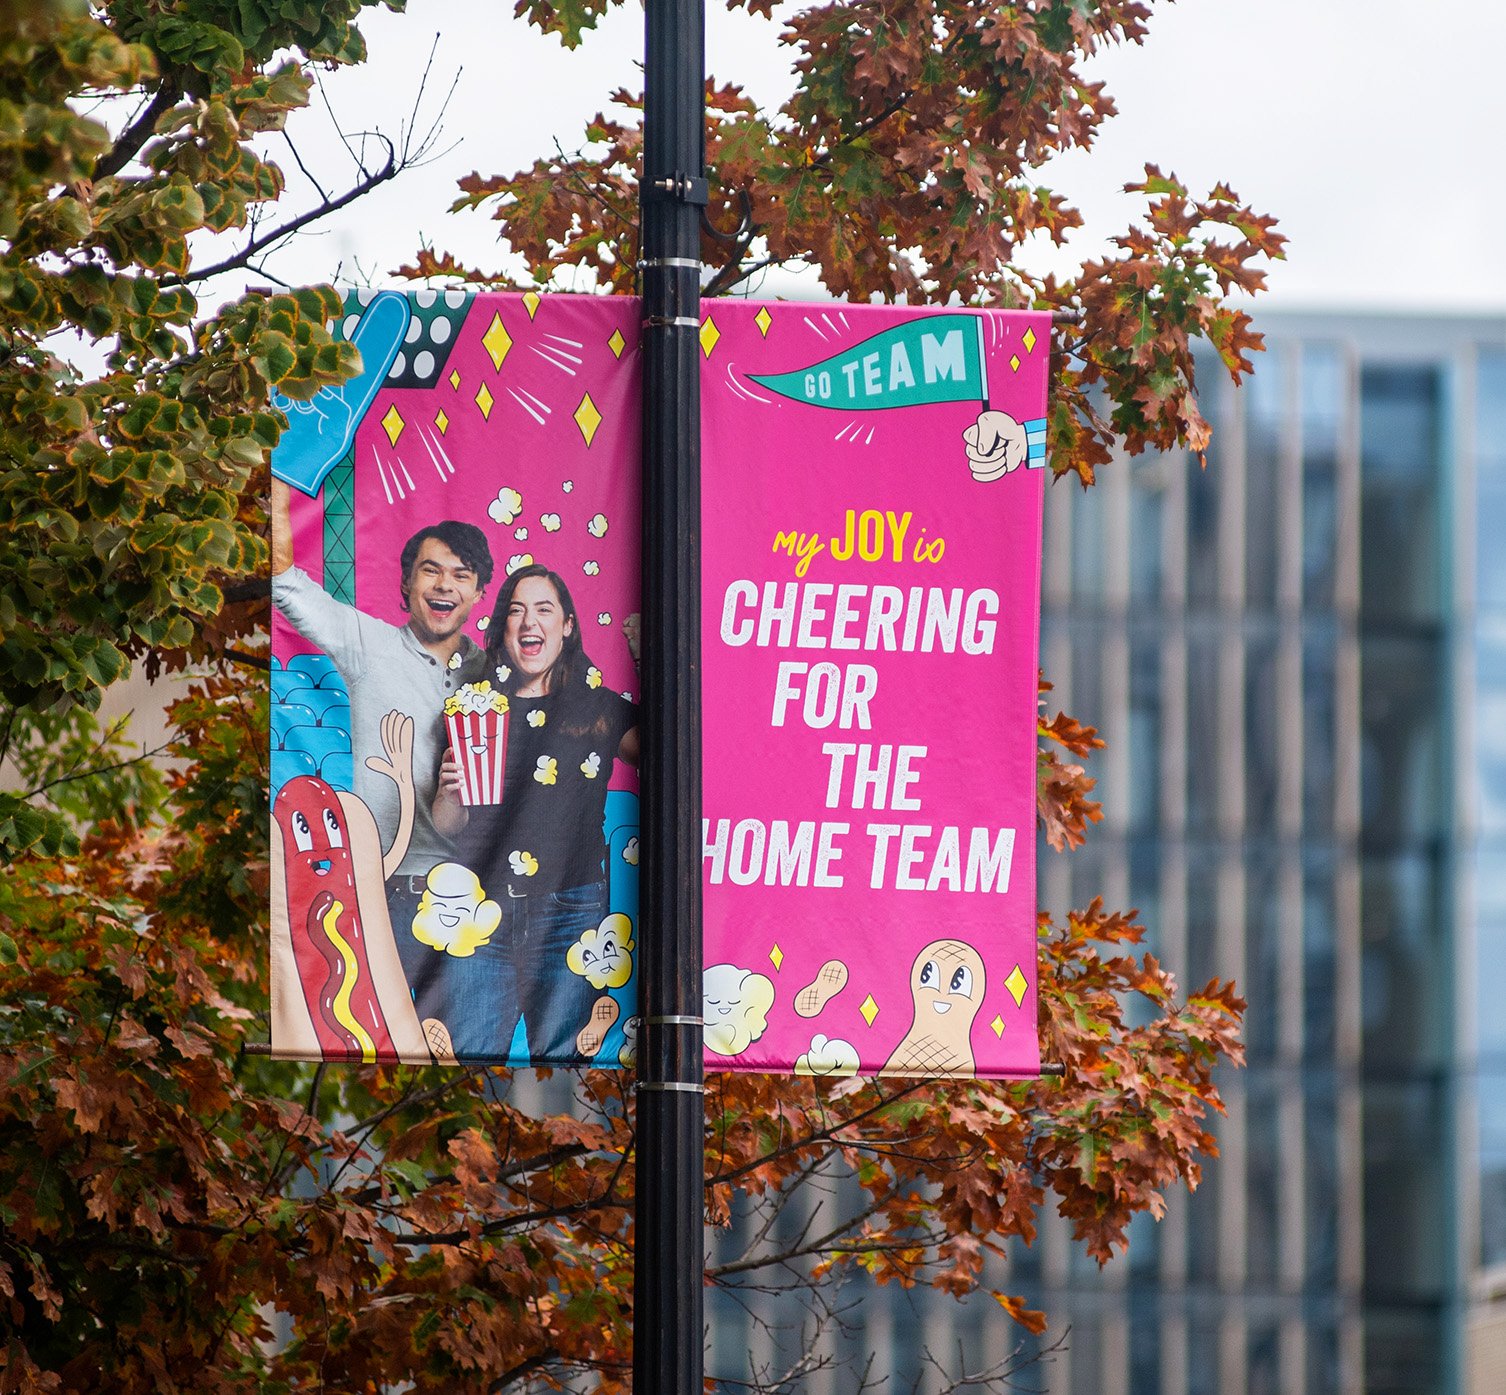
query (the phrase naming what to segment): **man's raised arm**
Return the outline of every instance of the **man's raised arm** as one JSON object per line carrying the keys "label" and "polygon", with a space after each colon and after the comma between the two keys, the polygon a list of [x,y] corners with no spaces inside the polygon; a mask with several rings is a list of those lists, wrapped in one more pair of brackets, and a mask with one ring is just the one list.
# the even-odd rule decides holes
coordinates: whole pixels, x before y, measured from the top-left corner
{"label": "man's raised arm", "polygon": [[271,483],[271,571],[274,576],[279,575],[293,566],[294,560],[291,527],[289,485],[273,476]]}
{"label": "man's raised arm", "polygon": [[348,685],[368,667],[368,648],[392,627],[368,617],[329,595],[320,584],[294,566],[288,485],[274,478],[271,488],[272,538],[271,562],[273,603],[296,630],[333,660]]}

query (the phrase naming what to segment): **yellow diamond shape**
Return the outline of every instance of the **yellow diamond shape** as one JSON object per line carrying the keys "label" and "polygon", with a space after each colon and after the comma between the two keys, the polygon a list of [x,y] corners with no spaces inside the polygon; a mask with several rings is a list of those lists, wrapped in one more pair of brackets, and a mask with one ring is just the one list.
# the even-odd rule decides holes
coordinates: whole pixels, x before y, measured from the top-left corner
{"label": "yellow diamond shape", "polygon": [[534,318],[538,307],[540,303],[541,298],[535,291],[530,291],[525,294],[523,298],[530,320]]}
{"label": "yellow diamond shape", "polygon": [[766,337],[771,321],[771,317],[766,307],[762,307],[755,317],[755,323],[760,330],[762,336]]}
{"label": "yellow diamond shape", "polygon": [[860,1011],[870,1028],[880,1009],[870,993],[860,1006]]}
{"label": "yellow diamond shape", "polygon": [[615,358],[620,359],[622,353],[625,347],[625,340],[620,331],[621,330],[615,330],[608,341],[608,345],[611,349]]}
{"label": "yellow diamond shape", "polygon": [[603,417],[587,392],[573,415],[588,448]]}
{"label": "yellow diamond shape", "polygon": [[513,342],[498,314],[494,312],[493,319],[481,342],[488,352],[496,369],[500,370],[512,346]]}
{"label": "yellow diamond shape", "polygon": [[484,382],[475,397],[475,401],[485,418],[489,419],[490,412],[492,408],[494,399]]}
{"label": "yellow diamond shape", "polygon": [[781,969],[784,956],[782,949],[775,943],[768,956],[777,971]]}
{"label": "yellow diamond shape", "polygon": [[381,424],[385,430],[391,445],[395,446],[405,427],[405,423],[396,406],[392,404],[381,420]]}
{"label": "yellow diamond shape", "polygon": [[1028,352],[1032,352],[1037,341],[1032,328],[1028,328],[1023,338],[1023,342]]}
{"label": "yellow diamond shape", "polygon": [[1013,355],[1009,361],[1012,369],[1017,372],[1020,366],[1021,361],[1017,355]]}
{"label": "yellow diamond shape", "polygon": [[997,1037],[1001,1037],[1005,1027],[1005,1025],[1001,1017],[996,1015],[989,1025]]}
{"label": "yellow diamond shape", "polygon": [[700,329],[699,340],[704,355],[708,360],[721,335],[709,313]]}
{"label": "yellow diamond shape", "polygon": [[1026,978],[1018,964],[1016,964],[1005,981],[1005,987],[1009,990],[1017,1005],[1021,1005],[1028,986]]}
{"label": "yellow diamond shape", "polygon": [[441,408],[437,413],[434,420],[437,428],[442,435],[446,433],[449,422],[449,419],[446,413]]}
{"label": "yellow diamond shape", "polygon": [[461,377],[457,370],[453,370],[449,376],[449,380],[453,389],[458,389],[461,381]]}

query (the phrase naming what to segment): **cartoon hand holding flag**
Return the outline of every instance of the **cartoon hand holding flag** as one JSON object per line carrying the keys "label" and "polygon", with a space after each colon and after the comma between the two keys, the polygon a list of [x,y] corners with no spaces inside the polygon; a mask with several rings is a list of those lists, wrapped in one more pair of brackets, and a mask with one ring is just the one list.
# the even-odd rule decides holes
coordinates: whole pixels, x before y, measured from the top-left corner
{"label": "cartoon hand holding flag", "polygon": [[[1046,463],[1046,423],[1043,417],[1020,422],[1009,413],[991,408],[988,337],[991,323],[997,351],[1002,357],[1004,343],[1017,344],[1028,357],[1049,333],[1049,320],[1036,313],[1026,335],[1005,341],[1026,319],[1024,311],[989,316],[968,311],[918,315],[844,347],[816,362],[779,373],[748,373],[749,380],[766,391],[805,405],[844,413],[957,403],[977,403],[980,415],[961,433],[970,469],[975,482],[994,482],[1024,466],[1037,469]],[[994,386],[1007,401],[1020,400],[1013,378],[1025,361],[1011,352],[1004,381]],[[1014,315],[1012,331],[1002,329],[1005,314]]]}
{"label": "cartoon hand holding flag", "polygon": [[1004,411],[984,410],[973,424],[962,433],[970,469],[975,479],[981,482],[990,482],[1012,472],[1025,462],[1028,454],[1028,441],[1025,427]]}

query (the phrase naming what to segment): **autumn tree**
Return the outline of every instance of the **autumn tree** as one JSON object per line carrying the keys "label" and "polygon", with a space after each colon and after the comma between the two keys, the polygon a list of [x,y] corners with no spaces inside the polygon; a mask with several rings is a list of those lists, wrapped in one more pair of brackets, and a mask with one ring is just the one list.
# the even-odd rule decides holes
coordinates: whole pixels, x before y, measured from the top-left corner
{"label": "autumn tree", "polygon": [[[335,304],[325,290],[250,297],[202,319],[189,233],[241,228],[282,190],[261,138],[307,102],[310,64],[360,60],[356,0],[120,0],[107,4],[2,0],[0,42],[0,745],[10,787],[0,802],[0,1237],[1,1391],[491,1390],[627,1388],[631,1342],[633,1107],[622,1073],[557,1077],[569,1107],[537,1110],[534,1089],[500,1071],[298,1067],[246,1053],[265,1033],[267,743],[263,567],[266,457],[282,426],[267,390],[307,396],[355,367],[322,327]],[[1256,288],[1281,239],[1222,185],[1202,198],[1148,166],[1145,218],[1070,280],[1031,277],[1016,256],[1032,235],[1060,239],[1081,220],[1041,173],[1052,154],[1089,143],[1113,102],[1081,65],[1103,43],[1142,41],[1150,6],[1128,0],[949,3],[945,0],[844,0],[783,19],[800,84],[780,112],[762,112],[734,85],[708,83],[708,293],[747,291],[764,267],[804,262],[833,294],[1041,306],[1062,312],[1053,385],[1051,465],[1089,485],[1117,439],[1131,450],[1206,446],[1191,349],[1203,337],[1237,379],[1258,342],[1228,292]],[[838,1082],[716,1075],[706,1098],[707,1224],[752,1217],[706,1279],[819,1294],[845,1272],[958,1294],[999,1282],[994,1257],[1052,1204],[1100,1261],[1123,1248],[1128,1222],[1201,1174],[1219,1063],[1239,1060],[1240,1002],[1225,982],[1185,994],[1139,941],[1134,915],[1094,905],[1040,919],[1042,1053],[1064,1073],[1029,1083]],[[639,99],[619,92],[574,157],[465,181],[460,206],[487,210],[537,286],[584,267],[603,291],[633,290]],[[90,712],[132,658],[198,673],[192,694],[175,703],[169,765],[129,757]],[[1053,847],[1077,846],[1098,814],[1085,768],[1098,734],[1043,705],[1038,809]],[[530,21],[574,45],[607,0],[521,1]],[[790,1231],[771,1222],[821,1180],[837,1179],[818,1221]],[[426,250],[406,273],[499,285],[502,278]],[[138,102],[114,127],[85,112],[82,100],[116,92]],[[77,337],[103,346],[102,370],[71,367]],[[1032,1329],[1043,1320],[1000,1286],[1001,1308]]]}

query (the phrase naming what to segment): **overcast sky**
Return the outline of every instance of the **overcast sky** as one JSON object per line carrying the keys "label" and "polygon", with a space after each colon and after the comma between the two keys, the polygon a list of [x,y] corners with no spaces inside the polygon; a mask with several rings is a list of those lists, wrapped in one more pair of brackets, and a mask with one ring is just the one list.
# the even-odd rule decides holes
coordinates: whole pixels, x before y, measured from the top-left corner
{"label": "overcast sky", "polygon": [[[1042,177],[1088,216],[1069,248],[1073,263],[1095,254],[1135,209],[1118,190],[1151,159],[1201,190],[1226,180],[1257,209],[1275,214],[1291,240],[1289,260],[1272,271],[1272,305],[1506,311],[1506,180],[1500,176],[1506,93],[1497,71],[1506,45],[1506,2],[1466,0],[1435,7],[1404,0],[1184,0],[1157,6],[1145,45],[1110,51],[1094,64],[1121,108],[1091,152],[1058,160]],[[493,226],[477,214],[448,215],[457,177],[467,172],[512,173],[559,141],[570,150],[613,86],[639,87],[642,17],[637,5],[616,12],[573,54],[510,18],[499,0],[410,0],[408,13],[369,12],[362,22],[372,54],[369,64],[326,77],[325,94],[347,131],[375,127],[395,135],[407,119],[431,44],[439,35],[420,127],[459,71],[440,142],[449,153],[347,211],[321,235],[302,237],[273,267],[291,281],[363,272],[379,284],[423,241],[483,266],[497,262]],[[719,80],[738,80],[765,106],[776,106],[790,90],[789,50],[778,44],[776,23],[712,10],[708,20],[708,68]],[[322,108],[298,116],[291,129],[310,168],[333,182],[349,169]],[[810,277],[766,286],[765,293],[819,295]],[[307,197],[284,146],[270,151],[290,172],[290,195]]]}

